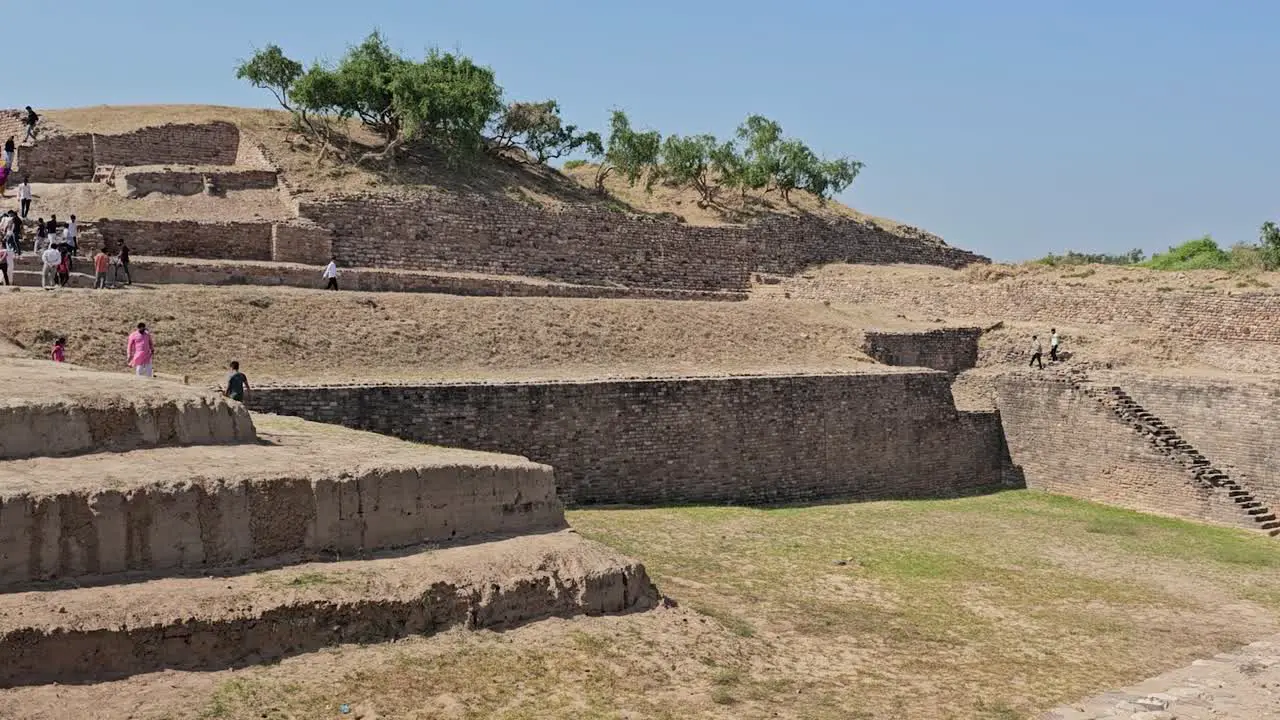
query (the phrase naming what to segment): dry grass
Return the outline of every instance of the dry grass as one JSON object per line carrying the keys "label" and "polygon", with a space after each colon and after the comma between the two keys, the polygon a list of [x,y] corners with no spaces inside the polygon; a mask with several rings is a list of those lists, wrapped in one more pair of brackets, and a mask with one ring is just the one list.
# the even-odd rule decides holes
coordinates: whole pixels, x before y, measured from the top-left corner
{"label": "dry grass", "polygon": [[59,689],[65,708],[151,697],[154,715],[134,702],[134,717],[211,718],[230,720],[339,717],[342,703],[366,718],[548,719],[557,718],[917,718],[1000,720],[1021,717],[1223,651],[1275,632],[1280,621],[1280,551],[1269,539],[1240,531],[1156,518],[1030,491],[950,501],[892,502],[765,510],[722,508],[580,510],[569,514],[578,531],[642,558],[663,590],[681,602],[681,608],[621,617],[546,621],[504,633],[453,633],[381,646],[339,649],[233,673],[156,676],[96,687]]}
{"label": "dry grass", "polygon": [[441,295],[381,293],[336,293],[286,288],[217,288],[161,286],[120,292],[18,290],[0,293],[0,312],[7,319],[1,333],[43,356],[54,336],[67,335],[69,361],[101,369],[123,370],[123,343],[128,330],[141,320],[149,323],[157,344],[156,367],[159,372],[189,375],[200,381],[220,379],[229,360],[238,359],[253,382],[280,382],[482,378],[555,378],[856,370],[870,361],[859,349],[864,326],[911,326],[901,318],[817,303],[690,302],[535,298],[472,298]]}

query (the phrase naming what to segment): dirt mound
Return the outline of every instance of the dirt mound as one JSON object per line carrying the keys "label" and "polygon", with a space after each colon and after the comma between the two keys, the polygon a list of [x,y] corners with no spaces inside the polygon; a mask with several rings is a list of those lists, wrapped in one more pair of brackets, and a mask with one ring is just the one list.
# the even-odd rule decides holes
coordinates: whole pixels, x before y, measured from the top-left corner
{"label": "dirt mound", "polygon": [[[775,194],[751,193],[744,199],[725,199],[720,207],[700,208],[695,190],[660,186],[650,195],[615,178],[606,183],[612,198],[601,198],[591,191],[594,167],[588,166],[562,172],[546,167],[486,156],[459,168],[426,157],[416,160],[406,158],[394,169],[378,171],[330,162],[317,162],[317,152],[302,135],[293,130],[290,116],[283,111],[203,105],[146,105],[142,106],[105,106],[44,111],[42,117],[48,133],[124,133],[144,127],[175,123],[232,122],[253,142],[261,144],[272,162],[279,164],[286,174],[290,193],[301,197],[337,194],[442,190],[500,194],[553,212],[567,205],[598,204],[644,214],[668,214],[694,225],[722,225],[773,215],[808,214],[826,218],[869,221],[905,237],[939,240],[934,236],[897,222],[860,213],[835,201],[823,202],[803,191],[794,191],[788,204]],[[353,121],[348,129],[355,142],[378,146],[378,140]]]}
{"label": "dirt mound", "polygon": [[209,288],[166,286],[154,289],[113,292],[20,290],[0,293],[0,311],[6,319],[3,334],[38,353],[59,334],[69,337],[68,360],[95,368],[122,370],[125,332],[142,319],[155,333],[157,371],[189,375],[197,382],[220,381],[231,358],[239,360],[253,382],[496,378],[500,379],[694,375],[844,369],[871,362],[861,351],[862,327],[912,327],[900,317],[812,302],[692,302],[542,298],[470,298],[441,295],[334,293],[285,288]]}

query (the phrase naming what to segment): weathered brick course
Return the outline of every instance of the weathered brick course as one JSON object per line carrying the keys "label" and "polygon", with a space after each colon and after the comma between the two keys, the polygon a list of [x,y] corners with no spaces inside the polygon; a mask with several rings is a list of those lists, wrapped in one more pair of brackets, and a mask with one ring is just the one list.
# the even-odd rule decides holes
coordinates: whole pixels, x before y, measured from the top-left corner
{"label": "weathered brick course", "polygon": [[127,242],[132,254],[157,256],[239,260],[272,260],[272,222],[246,223],[210,223],[191,221],[153,221],[100,219],[93,223],[93,227],[109,250],[114,251],[121,241]]}
{"label": "weathered brick course", "polygon": [[918,332],[888,332],[868,331],[864,333],[863,350],[875,360],[887,365],[922,367],[953,373],[974,368],[977,364],[979,351],[979,340],[983,332],[982,328],[943,328]]}
{"label": "weathered brick course", "polygon": [[533,384],[529,383],[257,389],[250,402],[254,410],[294,415],[429,443],[518,453],[555,467],[560,496],[568,503],[766,503],[826,500],[947,496],[1000,485],[1007,467],[998,414],[957,412],[945,373],[901,371],[872,374],[742,378],[701,378]]}
{"label": "weathered brick course", "polygon": [[1146,512],[1176,516],[1253,529],[1256,525],[1232,505],[1225,493],[1198,484],[1182,465],[1154,448],[1097,401],[1057,379],[1056,374],[1033,371],[1012,371],[983,378],[992,384],[1013,463],[1021,467],[1029,487]]}
{"label": "weathered brick course", "polygon": [[389,268],[449,270],[542,277],[568,282],[685,289],[746,289],[752,271],[790,274],[812,265],[829,262],[893,263],[910,262],[957,267],[987,259],[931,240],[893,235],[873,225],[851,221],[830,222],[812,218],[775,218],[745,227],[696,227],[650,218],[639,218],[594,207],[572,207],[554,213],[503,198],[443,192],[426,197],[374,196],[299,203],[300,215],[332,230],[334,251],[345,264]]}

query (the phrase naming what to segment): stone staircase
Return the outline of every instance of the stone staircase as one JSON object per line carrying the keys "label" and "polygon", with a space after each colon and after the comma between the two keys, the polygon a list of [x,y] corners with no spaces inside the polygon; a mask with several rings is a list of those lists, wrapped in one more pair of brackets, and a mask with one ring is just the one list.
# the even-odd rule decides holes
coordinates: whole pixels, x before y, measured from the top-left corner
{"label": "stone staircase", "polygon": [[114,186],[115,182],[116,166],[112,165],[99,165],[95,167],[92,182],[97,183],[105,184],[109,186]]}
{"label": "stone staircase", "polygon": [[1211,461],[1158,417],[1146,409],[1119,386],[1100,387],[1091,383],[1084,368],[1074,367],[1059,372],[1063,379],[1074,389],[1095,400],[1105,407],[1118,419],[1144,438],[1158,452],[1180,463],[1200,486],[1224,492],[1234,505],[1262,531],[1273,537],[1280,536],[1280,519],[1261,500],[1222,470],[1214,466]]}

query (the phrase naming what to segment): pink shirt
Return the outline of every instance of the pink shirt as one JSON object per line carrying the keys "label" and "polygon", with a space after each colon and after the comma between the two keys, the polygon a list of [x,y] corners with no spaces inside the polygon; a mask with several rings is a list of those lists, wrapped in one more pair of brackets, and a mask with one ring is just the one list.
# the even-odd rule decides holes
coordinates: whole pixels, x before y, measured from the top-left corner
{"label": "pink shirt", "polygon": [[51,355],[54,362],[65,362],[65,356],[64,347],[60,345],[54,345]]}
{"label": "pink shirt", "polygon": [[128,364],[131,368],[151,363],[153,347],[150,333],[145,334],[140,331],[136,330],[129,335],[127,345]]}

